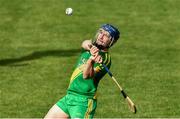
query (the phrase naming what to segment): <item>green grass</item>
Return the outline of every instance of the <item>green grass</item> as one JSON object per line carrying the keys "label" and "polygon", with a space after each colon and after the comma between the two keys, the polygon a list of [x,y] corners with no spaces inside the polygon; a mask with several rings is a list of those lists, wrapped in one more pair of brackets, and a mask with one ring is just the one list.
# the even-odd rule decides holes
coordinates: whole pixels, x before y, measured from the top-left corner
{"label": "green grass", "polygon": [[[112,58],[112,63],[111,70],[124,89],[137,106],[138,111],[137,114],[132,114],[128,109],[127,105],[113,81],[106,75],[100,83],[98,90],[98,106],[95,117],[100,118],[105,117],[109,118],[114,117],[131,117],[135,118],[142,117],[169,117],[173,118],[180,117],[180,105],[179,101],[180,89],[180,37],[179,33],[180,23],[180,16],[179,12],[180,0],[110,0],[55,0],[0,0],[0,118],[43,117],[54,103],[64,96],[69,82],[70,77],[79,54],[81,42],[85,39],[92,39],[99,26],[104,23],[111,23],[119,27],[122,33],[120,41],[110,50]],[[71,6],[74,10],[73,16],[65,16],[65,9]]]}

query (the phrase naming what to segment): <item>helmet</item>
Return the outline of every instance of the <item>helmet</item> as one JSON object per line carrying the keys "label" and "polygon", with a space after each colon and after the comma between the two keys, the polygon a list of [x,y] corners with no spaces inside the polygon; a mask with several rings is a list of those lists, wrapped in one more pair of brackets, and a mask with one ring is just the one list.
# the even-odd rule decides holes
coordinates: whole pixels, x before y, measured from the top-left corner
{"label": "helmet", "polygon": [[110,40],[111,40],[110,44],[106,47],[102,46],[97,44],[96,41],[98,33],[96,34],[93,44],[95,45],[100,49],[106,48],[110,48],[119,38],[120,37],[120,33],[118,29],[115,27],[109,24],[105,24],[101,26],[100,29],[102,29],[106,31],[110,34],[111,38]]}
{"label": "helmet", "polygon": [[117,40],[119,39],[120,35],[120,33],[118,29],[113,26],[109,24],[105,24],[101,26],[101,28],[108,32],[109,32],[110,36],[111,34],[112,40],[118,41]]}

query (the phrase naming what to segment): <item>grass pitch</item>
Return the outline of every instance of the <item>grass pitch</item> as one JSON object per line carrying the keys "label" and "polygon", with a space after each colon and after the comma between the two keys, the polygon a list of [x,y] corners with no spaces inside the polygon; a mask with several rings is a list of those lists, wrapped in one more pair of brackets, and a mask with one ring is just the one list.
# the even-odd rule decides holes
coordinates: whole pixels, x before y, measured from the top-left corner
{"label": "grass pitch", "polygon": [[[60,99],[65,94],[74,65],[80,52],[80,45],[83,40],[93,38],[100,25],[104,23],[110,23],[120,28],[121,34],[121,38],[117,44],[110,50],[112,59],[111,71],[127,93],[135,103],[138,110],[137,114],[132,114],[128,109],[127,105],[113,81],[106,75],[99,85],[98,92],[98,106],[95,117],[100,118],[105,117],[110,118],[114,117],[118,118],[127,117],[131,117],[135,118],[142,117],[171,117],[175,118],[180,117],[180,105],[179,101],[180,89],[180,37],[179,33],[180,23],[180,16],[179,12],[180,1],[178,0],[95,0],[41,0],[0,0],[0,118],[6,118],[43,117],[54,103]],[[75,10],[72,16],[65,16],[65,10],[67,7],[71,7]]]}

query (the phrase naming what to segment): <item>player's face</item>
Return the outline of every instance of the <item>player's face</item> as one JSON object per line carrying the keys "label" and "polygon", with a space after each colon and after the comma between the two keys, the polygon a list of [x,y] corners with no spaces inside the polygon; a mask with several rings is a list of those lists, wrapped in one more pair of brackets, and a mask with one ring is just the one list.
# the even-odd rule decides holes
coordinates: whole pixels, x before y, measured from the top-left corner
{"label": "player's face", "polygon": [[110,44],[111,40],[111,36],[110,36],[109,32],[108,32],[103,29],[99,29],[98,33],[97,34],[97,38],[96,42],[98,45],[102,45],[102,46],[106,47]]}

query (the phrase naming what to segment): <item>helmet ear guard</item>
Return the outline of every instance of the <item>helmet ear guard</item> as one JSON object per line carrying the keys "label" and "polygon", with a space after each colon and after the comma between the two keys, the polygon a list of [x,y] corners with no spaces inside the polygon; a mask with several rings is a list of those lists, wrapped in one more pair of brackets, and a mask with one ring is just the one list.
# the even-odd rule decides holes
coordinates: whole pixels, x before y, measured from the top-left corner
{"label": "helmet ear guard", "polygon": [[112,38],[111,39],[111,43],[110,41],[109,47],[111,47],[116,43],[119,38],[119,36],[117,40],[116,41],[114,37]]}
{"label": "helmet ear guard", "polygon": [[109,48],[115,43],[115,42],[114,38],[111,38],[111,43],[110,41]]}

